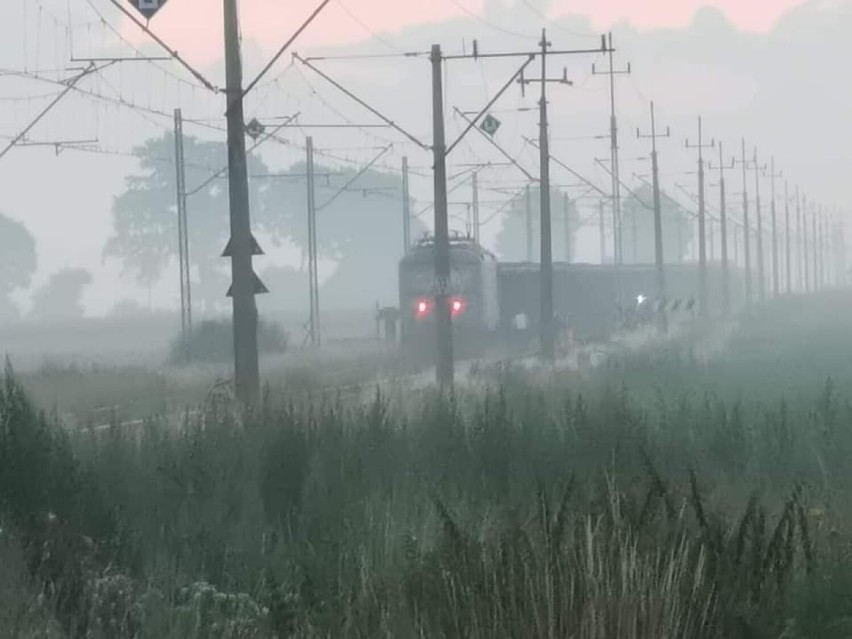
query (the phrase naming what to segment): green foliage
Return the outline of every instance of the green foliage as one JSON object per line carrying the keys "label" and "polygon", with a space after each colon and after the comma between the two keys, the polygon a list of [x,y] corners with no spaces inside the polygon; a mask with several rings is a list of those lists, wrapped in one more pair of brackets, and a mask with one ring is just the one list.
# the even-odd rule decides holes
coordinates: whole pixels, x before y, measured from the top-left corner
{"label": "green foliage", "polygon": [[[475,408],[427,399],[413,417],[401,418],[381,395],[365,407],[302,403],[270,405],[236,423],[234,412],[212,403],[177,432],[172,425],[151,421],[137,434],[113,431],[78,448],[82,463],[94,471],[106,502],[119,513],[131,536],[137,568],[166,599],[135,582],[94,580],[93,584],[125,583],[100,597],[112,600],[135,593],[119,610],[135,610],[160,600],[160,636],[237,636],[267,627],[304,636],[321,636],[337,628],[337,636],[407,635],[491,637],[573,635],[581,637],[620,636],[618,628],[640,628],[633,637],[745,637],[781,629],[791,585],[814,563],[814,531],[808,526],[802,489],[794,489],[773,521],[754,499],[738,517],[731,507],[719,512],[703,495],[695,477],[688,483],[652,464],[665,450],[666,432],[656,430],[657,419],[643,418],[623,392],[564,402],[542,393],[525,398],[524,393],[488,393]],[[614,454],[619,467],[602,476]],[[573,469],[575,480],[565,480],[566,469]]]}
{"label": "green foliage", "polygon": [[[67,434],[32,406],[15,378],[7,361],[3,387],[0,391],[0,523],[3,533],[18,546],[33,589],[46,595],[50,612],[68,636],[81,636],[88,624],[88,602],[87,589],[91,581],[91,563],[98,555],[103,562],[122,558],[120,536],[111,512],[103,504],[98,486],[73,456]],[[91,539],[97,539],[99,543],[96,547]]]}
{"label": "green foliage", "polygon": [[[401,182],[398,176],[369,168],[356,179],[358,168],[336,168],[316,163],[317,246],[321,257],[343,263],[363,259],[364,246],[377,245],[392,248],[390,252],[402,254],[402,212]],[[296,163],[284,173],[300,179],[281,179],[273,182],[266,193],[267,208],[276,211],[270,230],[278,237],[288,239],[305,254],[308,246],[307,207],[307,191],[304,181],[306,163]],[[416,238],[425,228],[416,217],[412,222],[412,237]]]}
{"label": "green foliage", "polygon": [[[317,164],[314,169],[316,174],[317,238],[320,258],[336,262],[336,270],[322,286],[321,297],[324,306],[346,309],[371,308],[377,299],[389,304],[398,298],[397,265],[403,254],[402,187],[400,178],[396,175],[371,169],[358,176],[358,168],[338,168]],[[279,282],[279,288],[269,287],[273,294],[261,304],[280,309],[300,299],[295,308],[306,307],[307,285],[298,286],[299,275],[306,271],[308,243],[307,232],[307,191],[304,181],[305,163],[291,165],[286,172],[293,179],[278,179],[271,182],[265,194],[266,229],[273,237],[288,241],[301,252],[301,262],[298,274],[282,269],[271,269],[273,278]],[[411,237],[416,239],[426,230],[420,219],[411,218]],[[282,298],[276,298],[280,287]]]}
{"label": "green foliage", "polygon": [[[844,384],[816,382],[793,399],[703,393],[706,370],[687,366],[676,352],[642,363],[642,383],[622,384],[639,360],[586,381],[549,374],[544,382],[514,370],[476,373],[486,388],[445,397],[429,391],[415,399],[409,387],[389,387],[369,403],[319,400],[303,392],[270,398],[257,410],[243,411],[214,398],[176,423],[151,418],[142,425],[60,438],[48,423],[37,420],[22,395],[7,392],[5,423],[15,422],[31,444],[17,446],[28,465],[0,470],[0,516],[52,507],[41,495],[64,495],[79,530],[91,531],[91,547],[72,529],[41,525],[24,533],[80,561],[30,568],[38,583],[66,584],[46,596],[48,612],[68,628],[85,626],[91,637],[320,637],[409,636],[635,638],[681,637],[715,639],[839,637],[848,635],[848,589],[851,561],[847,503],[852,412]],[[724,375],[748,366],[757,349],[730,354]],[[23,477],[33,479],[24,507],[12,493]],[[73,480],[55,488],[47,479],[67,467],[60,475]],[[819,358],[798,363],[826,372]],[[697,394],[689,377],[702,383]]]}
{"label": "green foliage", "polygon": [[84,312],[81,298],[85,287],[91,283],[92,277],[90,273],[84,269],[74,268],[63,270],[53,274],[45,284],[35,292],[31,314],[34,319],[41,320],[66,320],[77,319],[83,316]]}
{"label": "green foliage", "polygon": [[[176,176],[174,164],[174,135],[166,132],[162,137],[148,140],[133,151],[140,163],[140,173],[126,178],[126,191],[117,197],[113,204],[113,234],[105,246],[104,257],[120,259],[126,271],[133,274],[141,283],[150,286],[158,281],[164,268],[177,257],[178,235],[176,204]],[[208,185],[187,199],[190,261],[197,278],[193,291],[196,300],[211,310],[224,303],[224,293],[227,289],[226,261],[220,257],[229,236],[229,205],[227,180],[214,179]],[[227,164],[226,145],[222,143],[204,141],[188,136],[184,138],[184,152],[186,163],[186,182],[188,191],[194,190]],[[251,181],[250,196],[254,221],[258,230],[263,230],[263,181]],[[249,174],[264,174],[269,172],[261,160],[253,155],[248,158]]]}
{"label": "green foliage", "polygon": [[307,270],[301,270],[291,267],[280,267],[275,266],[265,269],[260,275],[261,279],[274,294],[259,296],[257,300],[258,307],[265,313],[281,313],[306,312],[309,307],[309,275]]}
{"label": "green foliage", "polygon": [[0,214],[0,320],[17,318],[19,313],[17,309],[9,298],[9,294],[15,289],[28,287],[32,276],[36,270],[37,256],[34,238],[23,224],[4,215]]}
{"label": "green foliage", "polygon": [[[205,320],[193,327],[192,333],[185,338],[180,336],[176,339],[171,348],[170,361],[174,363],[201,362],[226,362],[233,358],[233,326],[230,320]],[[258,350],[262,353],[281,353],[287,351],[288,337],[278,325],[259,319],[257,327]]]}

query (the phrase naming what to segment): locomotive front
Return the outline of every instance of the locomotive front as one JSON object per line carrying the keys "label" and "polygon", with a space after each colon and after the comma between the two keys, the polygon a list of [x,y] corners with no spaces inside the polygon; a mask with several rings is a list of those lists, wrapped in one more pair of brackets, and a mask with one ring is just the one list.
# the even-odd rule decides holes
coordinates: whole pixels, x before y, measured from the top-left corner
{"label": "locomotive front", "polygon": [[[485,345],[489,336],[496,327],[498,318],[496,264],[494,257],[471,240],[457,237],[450,241],[450,279],[448,283],[448,300],[453,328],[455,351],[461,356],[478,354]],[[435,350],[436,331],[434,241],[430,236],[418,242],[400,262],[399,275],[402,342],[408,354],[430,362]]]}

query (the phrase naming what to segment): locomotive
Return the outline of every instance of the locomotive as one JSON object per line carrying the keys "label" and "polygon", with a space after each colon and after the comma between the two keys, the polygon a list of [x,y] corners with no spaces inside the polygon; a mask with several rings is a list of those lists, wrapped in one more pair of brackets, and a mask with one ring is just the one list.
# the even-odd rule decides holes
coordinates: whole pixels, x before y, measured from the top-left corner
{"label": "locomotive", "polygon": [[[476,355],[493,340],[500,326],[500,315],[498,281],[498,264],[495,256],[470,239],[456,235],[450,238],[450,278],[448,284],[448,300],[456,345],[460,355]],[[435,255],[434,238],[427,236],[417,242],[400,262],[399,271],[401,335],[403,344],[414,356],[425,357],[433,350],[436,314],[434,307],[434,271]]]}
{"label": "locomotive", "polygon": [[[517,343],[519,334],[536,335],[540,318],[540,264],[498,262],[495,256],[468,237],[457,235],[450,238],[450,259],[449,302],[456,347],[461,357],[480,355],[489,345]],[[581,340],[602,340],[627,324],[650,319],[654,314],[648,311],[657,301],[653,299],[656,288],[656,267],[652,264],[602,265],[558,262],[553,264],[553,309],[559,324]],[[427,236],[416,243],[399,264],[401,335],[403,347],[414,356],[431,358],[435,332],[434,285],[434,238]],[[698,296],[699,266],[692,263],[666,264],[667,311],[691,314]],[[721,307],[723,272],[719,265],[711,263],[707,266],[708,304],[711,309]],[[743,296],[739,271],[731,271],[731,298],[734,305]]]}

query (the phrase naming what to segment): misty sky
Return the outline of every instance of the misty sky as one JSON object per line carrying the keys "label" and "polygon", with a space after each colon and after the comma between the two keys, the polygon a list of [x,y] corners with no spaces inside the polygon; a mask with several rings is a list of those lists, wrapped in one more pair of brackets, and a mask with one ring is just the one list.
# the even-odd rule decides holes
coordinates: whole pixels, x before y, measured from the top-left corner
{"label": "misty sky", "polygon": [[[829,206],[842,205],[847,200],[852,89],[835,79],[832,65],[852,54],[846,35],[852,27],[852,6],[845,0],[719,0],[708,4],[690,0],[484,0],[437,0],[429,3],[387,2],[380,0],[335,0],[293,48],[304,54],[393,53],[428,50],[430,43],[441,43],[446,50],[468,50],[475,37],[484,51],[534,46],[544,25],[557,48],[596,47],[600,31],[613,29],[619,66],[631,62],[635,73],[617,82],[624,180],[635,185],[648,171],[646,141],[636,140],[635,127],[648,128],[648,100],[656,100],[661,126],[671,125],[674,137],[659,146],[664,187],[677,196],[676,183],[694,189],[694,155],[683,147],[686,136],[694,140],[697,114],[704,114],[706,135],[725,140],[727,157],[739,149],[740,136],[759,146],[765,161],[771,153],[790,180]],[[25,223],[37,239],[40,263],[36,286],[61,267],[80,266],[92,270],[96,278],[85,299],[89,313],[105,313],[123,296],[145,301],[147,293],[121,274],[120,264],[101,261],[102,248],[111,231],[110,204],[137,163],[125,154],[145,139],[171,129],[171,110],[179,105],[190,120],[186,133],[207,139],[224,139],[221,96],[205,91],[175,62],[120,64],[88,80],[32,131],[31,141],[96,140],[97,154],[68,150],[56,155],[52,147],[22,147],[0,160],[0,211]],[[106,0],[4,0],[0,9],[0,136],[13,136],[43,108],[59,88],[48,82],[74,58],[134,54],[134,45],[151,55],[162,53]],[[586,139],[608,131],[608,89],[605,79],[591,74],[591,62],[604,63],[599,56],[572,57],[552,62],[555,75],[565,65],[575,87],[551,89],[553,155],[607,190],[609,178],[593,161],[609,157],[607,141]],[[303,159],[304,134],[312,134],[330,166],[362,166],[388,141],[395,145],[379,166],[394,171],[407,154],[415,170],[411,189],[422,210],[431,201],[430,157],[395,133],[381,129],[323,130],[295,129],[286,132],[293,144],[264,146],[263,160],[278,170]],[[429,64],[421,59],[394,59],[324,63],[324,69],[429,143]],[[375,122],[370,115],[286,55],[246,102],[247,115],[266,121],[300,112],[300,122]],[[172,0],[150,26],[216,84],[224,83],[221,59],[221,6],[210,0]],[[246,78],[250,80],[315,5],[311,1],[241,0]],[[447,126],[450,139],[465,125],[453,111],[479,109],[516,69],[516,61],[448,64],[446,83]],[[537,153],[523,138],[536,136],[537,114],[516,109],[536,106],[536,96],[511,89],[493,108],[504,124],[496,139],[531,172],[538,172]],[[499,229],[499,209],[513,187],[521,188],[524,178],[511,167],[494,169],[483,177],[483,240],[491,242]],[[495,150],[474,134],[451,159],[451,176],[465,163],[503,160]],[[155,306],[173,306],[177,299],[177,278],[168,275],[152,294]],[[580,235],[579,258],[597,260],[597,230],[588,226]],[[258,270],[271,263],[293,263],[292,254],[266,245],[269,255],[256,260]],[[554,182],[579,195],[574,177],[554,167]],[[458,208],[469,196],[464,187],[449,196]],[[5,75],[11,70],[42,76],[42,80]],[[741,187],[738,175],[731,175],[733,200]]]}
{"label": "misty sky", "polygon": [[[588,18],[590,30],[603,31],[624,20],[641,29],[687,26],[700,6],[712,6],[723,10],[734,25],[746,31],[766,32],[791,8],[803,4],[804,0],[555,0],[441,0],[434,2],[389,2],[385,0],[339,0],[331,4],[301,41],[302,46],[329,45],[360,42],[370,35],[367,29],[379,32],[396,32],[427,23],[438,24],[452,19],[479,16],[487,18],[500,13],[540,12],[554,20],[578,15]],[[181,42],[181,51],[192,55],[194,60],[215,61],[220,56],[221,16],[219,11],[209,11],[210,6],[219,6],[207,0],[171,0],[157,17],[157,30],[174,42]],[[274,0],[243,1],[243,36],[253,39],[263,48],[271,51],[281,44],[281,36],[304,19],[317,4],[314,0],[296,0],[285,2]],[[127,24],[125,33],[135,41],[142,43],[144,36]],[[505,25],[510,26],[514,21],[508,20]]]}

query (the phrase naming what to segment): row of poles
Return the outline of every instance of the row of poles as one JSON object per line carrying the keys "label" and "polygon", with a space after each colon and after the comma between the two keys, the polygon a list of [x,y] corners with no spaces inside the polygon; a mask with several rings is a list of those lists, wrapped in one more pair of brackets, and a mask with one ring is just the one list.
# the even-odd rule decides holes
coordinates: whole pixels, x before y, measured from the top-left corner
{"label": "row of poles", "polygon": [[[552,83],[571,84],[565,77],[551,78],[547,75],[548,55],[608,54],[611,95],[611,136],[613,247],[614,263],[623,264],[623,252],[619,164],[615,99],[615,75],[631,72],[614,69],[612,39],[603,38],[600,48],[568,51],[553,51],[543,29],[538,51],[481,54],[475,46],[473,54],[443,55],[440,45],[433,45],[429,56],[432,70],[432,145],[424,144],[310,64],[308,60],[294,56],[393,127],[433,154],[436,340],[436,378],[441,389],[452,387],[454,374],[452,326],[449,299],[450,264],[447,185],[447,158],[459,142],[487,113],[490,108],[512,83],[540,84],[538,149],[540,157],[539,191],[540,199],[540,335],[541,357],[552,362],[555,348],[555,321],[553,309],[553,263],[551,229],[550,154],[549,148],[547,86]],[[251,404],[259,398],[259,377],[256,294],[267,291],[252,269],[252,257],[262,253],[250,230],[242,78],[239,48],[236,0],[224,0],[227,87],[228,163],[231,238],[224,255],[231,258],[233,282],[229,294],[233,299],[235,373],[235,391],[241,401]],[[449,146],[446,141],[444,116],[443,75],[445,63],[456,59],[523,57],[526,62]],[[654,233],[658,296],[665,300],[666,293],[657,147],[658,132],[652,103],[651,131],[649,136],[652,147]],[[191,331],[191,321],[185,191],[181,168],[178,177],[178,205],[181,263],[182,327]],[[316,213],[312,181],[309,176],[308,214],[311,282],[311,335],[318,344],[320,331],[316,254]],[[704,194],[704,145],[699,124],[699,197],[700,308],[706,313],[707,305],[706,206]],[[725,313],[730,307],[724,173],[720,164],[720,215]],[[826,219],[813,215],[814,284],[826,282],[817,247],[827,236]],[[744,193],[743,218],[747,300],[751,299],[750,227],[748,216],[748,198]],[[403,232],[406,251],[410,244],[410,205],[407,158],[403,162]],[[759,291],[764,295],[761,215],[757,216]],[[526,79],[523,71],[537,58],[541,61],[540,78]],[[773,290],[778,293],[777,238],[773,242]],[[474,235],[479,239],[478,194],[474,202]],[[311,174],[313,143],[308,138],[308,166]],[[789,236],[787,240],[787,269],[791,265]],[[177,135],[176,157],[182,158],[181,144]],[[777,231],[773,196],[773,234]],[[807,288],[807,260],[803,260]],[[808,229],[803,227],[798,237],[803,238]],[[176,131],[180,130],[179,116],[176,116]],[[807,211],[801,210],[803,222]]]}

